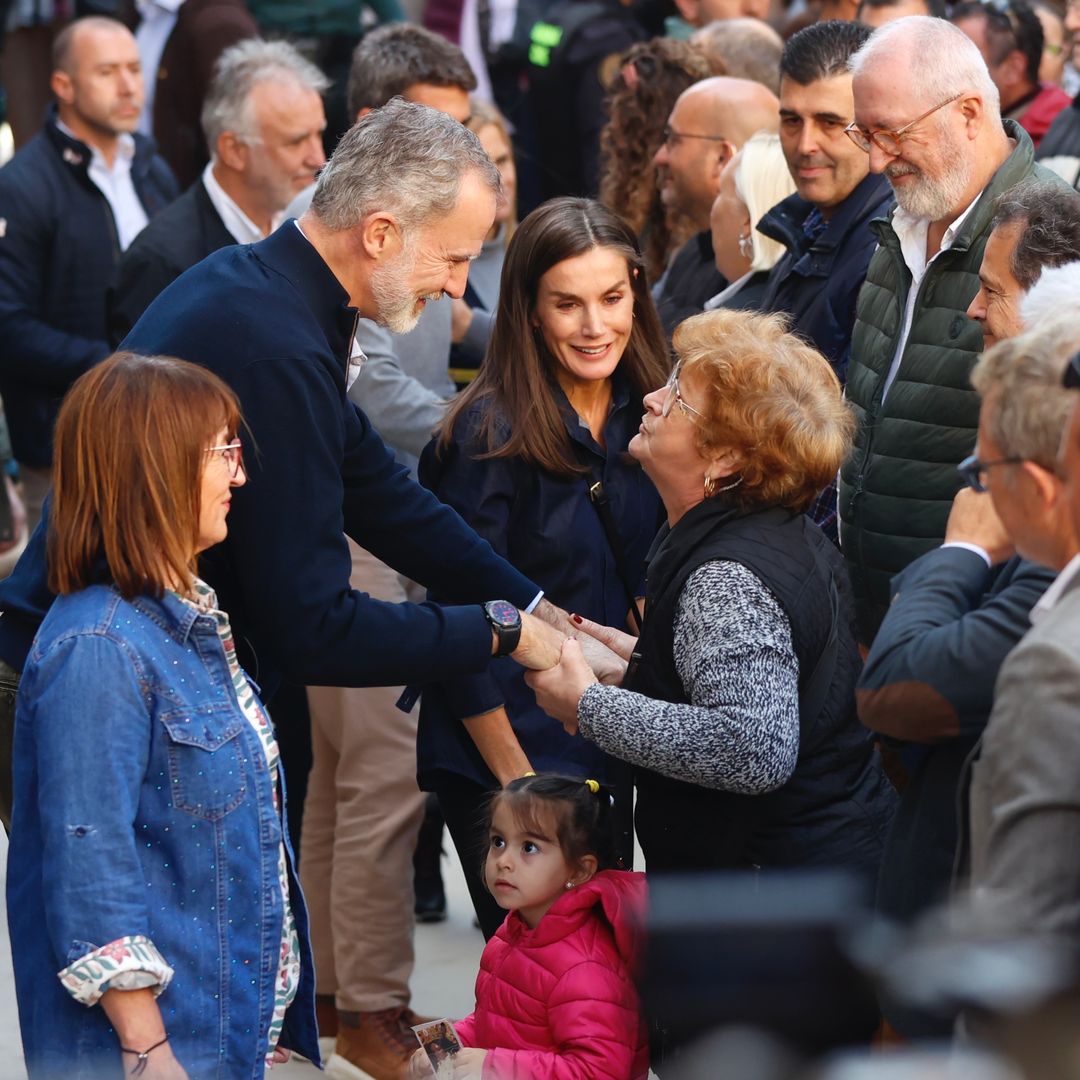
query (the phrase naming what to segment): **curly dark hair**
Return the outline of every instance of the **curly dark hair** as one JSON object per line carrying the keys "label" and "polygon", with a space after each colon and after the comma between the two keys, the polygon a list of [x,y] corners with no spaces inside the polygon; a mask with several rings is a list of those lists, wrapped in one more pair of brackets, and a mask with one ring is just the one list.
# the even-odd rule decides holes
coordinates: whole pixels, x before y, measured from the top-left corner
{"label": "curly dark hair", "polygon": [[650,278],[658,277],[677,241],[660,198],[652,159],[663,139],[663,130],[678,96],[694,83],[710,76],[726,74],[695,45],[668,38],[656,38],[630,47],[619,59],[617,70],[609,88],[607,103],[609,120],[600,134],[601,166],[600,201],[621,216],[640,237]]}

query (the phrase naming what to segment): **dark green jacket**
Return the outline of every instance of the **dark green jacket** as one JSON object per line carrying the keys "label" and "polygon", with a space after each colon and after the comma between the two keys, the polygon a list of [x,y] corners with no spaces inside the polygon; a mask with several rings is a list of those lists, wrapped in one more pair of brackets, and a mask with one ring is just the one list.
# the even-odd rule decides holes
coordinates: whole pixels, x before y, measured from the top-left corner
{"label": "dark green jacket", "polygon": [[860,640],[870,642],[888,606],[890,578],[943,540],[948,513],[960,482],[955,466],[974,448],[980,402],[970,383],[970,372],[982,349],[982,328],[964,314],[979,287],[978,273],[997,197],[1034,172],[1043,178],[1053,175],[1034,163],[1032,141],[1017,124],[1006,120],[1006,131],[1017,143],[961,227],[952,246],[933,261],[923,277],[900,367],[884,404],[881,395],[895,351],[911,278],[889,216],[872,222],[881,243],[872,259],[858,302],[846,391],[859,419],[853,452],[841,469],[839,496],[842,544],[855,589]]}

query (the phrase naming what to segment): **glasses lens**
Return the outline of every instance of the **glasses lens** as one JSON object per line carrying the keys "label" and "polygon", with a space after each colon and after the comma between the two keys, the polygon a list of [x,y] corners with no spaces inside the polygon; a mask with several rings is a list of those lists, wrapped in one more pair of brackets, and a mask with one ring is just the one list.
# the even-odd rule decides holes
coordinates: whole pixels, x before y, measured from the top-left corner
{"label": "glasses lens", "polygon": [[892,156],[897,156],[901,153],[902,149],[901,141],[889,132],[875,132],[873,136],[873,141],[883,152]]}
{"label": "glasses lens", "polygon": [[865,152],[869,152],[871,145],[870,140],[867,135],[855,126],[845,128],[845,132],[855,145]]}

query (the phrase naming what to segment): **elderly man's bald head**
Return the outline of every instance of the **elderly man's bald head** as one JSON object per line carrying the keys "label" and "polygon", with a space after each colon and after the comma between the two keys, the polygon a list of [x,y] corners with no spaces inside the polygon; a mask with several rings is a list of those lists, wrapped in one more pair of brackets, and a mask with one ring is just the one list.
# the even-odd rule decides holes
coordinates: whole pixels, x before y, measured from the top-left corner
{"label": "elderly man's bald head", "polygon": [[710,209],[718,191],[720,174],[724,166],[754,133],[760,130],[777,132],[779,103],[775,95],[760,83],[740,78],[717,76],[695,83],[678,98],[669,118],[667,139],[654,157],[663,202],[698,229],[708,228]]}

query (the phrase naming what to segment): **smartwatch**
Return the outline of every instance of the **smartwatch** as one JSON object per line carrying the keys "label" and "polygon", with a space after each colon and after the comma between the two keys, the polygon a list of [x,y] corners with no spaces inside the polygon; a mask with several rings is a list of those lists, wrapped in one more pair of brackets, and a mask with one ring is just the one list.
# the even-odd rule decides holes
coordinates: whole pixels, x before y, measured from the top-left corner
{"label": "smartwatch", "polygon": [[506,657],[517,648],[521,636],[522,622],[519,610],[512,604],[504,600],[495,600],[483,604],[484,613],[497,638],[496,657]]}

